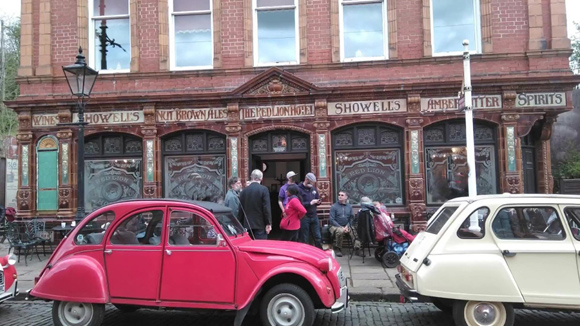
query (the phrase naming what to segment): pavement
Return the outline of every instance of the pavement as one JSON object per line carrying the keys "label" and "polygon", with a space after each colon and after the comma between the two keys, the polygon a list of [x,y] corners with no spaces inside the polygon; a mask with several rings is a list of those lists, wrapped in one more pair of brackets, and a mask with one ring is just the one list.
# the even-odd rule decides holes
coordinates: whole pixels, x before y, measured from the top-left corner
{"label": "pavement", "polygon": [[[395,284],[395,276],[397,272],[395,268],[389,269],[383,268],[381,264],[374,257],[374,251],[370,250],[373,256],[367,256],[364,261],[361,257],[355,255],[349,260],[349,249],[344,248],[343,251],[344,257],[336,257],[348,279],[349,293],[352,301],[376,301],[399,302],[399,292]],[[23,299],[27,290],[32,288],[34,284],[34,278],[39,275],[50,257],[49,253],[46,256],[40,253],[41,261],[36,254],[28,257],[27,263],[24,262],[24,256],[21,256],[20,262],[16,264],[16,268],[18,275],[18,285],[20,293],[16,300]],[[7,242],[0,244],[0,256],[6,255],[9,247]]]}

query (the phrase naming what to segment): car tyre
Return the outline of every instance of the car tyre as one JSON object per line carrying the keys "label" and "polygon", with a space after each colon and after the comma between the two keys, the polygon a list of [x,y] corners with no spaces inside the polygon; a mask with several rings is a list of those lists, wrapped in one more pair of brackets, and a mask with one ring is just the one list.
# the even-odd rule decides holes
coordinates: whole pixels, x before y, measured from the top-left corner
{"label": "car tyre", "polygon": [[99,326],[103,322],[105,311],[105,306],[102,304],[86,303],[59,301],[54,301],[52,311],[53,322],[55,326]]}
{"label": "car tyre", "polygon": [[285,325],[292,326],[312,326],[315,318],[315,311],[313,302],[307,292],[299,286],[292,284],[279,284],[267,291],[263,298],[261,303],[260,316],[263,326],[270,326]]}
{"label": "car tyre", "polygon": [[140,308],[139,306],[123,304],[112,304],[116,307],[115,308],[124,313],[132,313],[136,311]]}
{"label": "car tyre", "polygon": [[449,299],[435,298],[431,298],[431,303],[437,308],[443,312],[451,314],[453,311],[453,301]]}
{"label": "car tyre", "polygon": [[513,326],[515,316],[513,306],[510,304],[498,302],[472,301],[456,301],[453,305],[453,315],[454,321],[457,326],[475,326],[483,324],[491,326]]}
{"label": "car tyre", "polygon": [[382,265],[386,268],[394,268],[398,266],[400,261],[400,259],[397,253],[393,251],[388,251],[382,255]]}

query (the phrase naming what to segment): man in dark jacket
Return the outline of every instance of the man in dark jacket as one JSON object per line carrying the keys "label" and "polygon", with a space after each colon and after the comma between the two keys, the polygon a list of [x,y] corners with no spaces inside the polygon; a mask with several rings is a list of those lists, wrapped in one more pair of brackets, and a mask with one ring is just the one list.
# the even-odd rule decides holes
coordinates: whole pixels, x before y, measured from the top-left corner
{"label": "man in dark jacket", "polygon": [[329,222],[330,226],[330,232],[334,239],[334,249],[337,257],[342,257],[342,250],[343,237],[346,233],[348,237],[353,235],[350,230],[350,224],[354,217],[354,213],[351,204],[348,203],[348,194],[344,191],[340,191],[338,194],[338,201],[331,206],[330,213],[330,218]]}
{"label": "man in dark jacket", "polygon": [[319,222],[317,215],[317,206],[321,204],[321,202],[318,191],[314,186],[316,179],[315,175],[312,173],[308,173],[304,181],[298,185],[302,199],[302,203],[308,213],[301,219],[300,236],[300,241],[304,243],[309,243],[309,238],[312,233],[315,242],[315,246],[322,249],[321,234]]}
{"label": "man in dark jacket", "polygon": [[241,193],[239,197],[240,203],[240,208],[238,215],[243,226],[251,230],[255,239],[267,239],[267,236],[271,230],[271,216],[270,197],[268,188],[260,184],[263,177],[262,171],[255,169],[251,174],[251,183]]}

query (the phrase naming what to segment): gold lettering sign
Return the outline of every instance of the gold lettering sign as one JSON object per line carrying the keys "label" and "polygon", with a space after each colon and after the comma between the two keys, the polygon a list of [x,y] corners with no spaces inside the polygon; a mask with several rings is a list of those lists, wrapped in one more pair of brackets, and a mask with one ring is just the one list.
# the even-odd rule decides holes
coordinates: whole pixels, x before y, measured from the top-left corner
{"label": "gold lettering sign", "polygon": [[38,114],[34,114],[32,117],[32,127],[44,127],[55,126],[59,123],[59,119],[57,114],[46,114],[42,115]]}
{"label": "gold lettering sign", "polygon": [[161,110],[156,110],[156,122],[178,122],[201,121],[212,121],[227,120],[227,108],[218,108],[186,109],[173,108],[175,109]]}
{"label": "gold lettering sign", "polygon": [[[442,111],[451,110],[457,110],[459,103],[459,98],[455,97],[448,97],[444,98],[421,98],[421,110],[424,112]],[[502,99],[501,95],[482,95],[480,96],[474,96],[472,99],[472,109],[502,109]]]}
{"label": "gold lettering sign", "polygon": [[240,108],[240,119],[243,120],[270,119],[296,117],[314,117],[314,105],[310,104],[301,104],[295,105],[290,105],[264,106]]}
{"label": "gold lettering sign", "polygon": [[516,106],[517,108],[532,107],[565,107],[567,103],[566,102],[566,94],[563,92],[557,92],[555,93],[534,93],[530,94],[522,93],[517,95]]}
{"label": "gold lettering sign", "polygon": [[[89,124],[96,125],[119,124],[123,124],[140,123],[144,122],[144,116],[143,111],[114,111],[110,112],[86,112],[84,118],[85,122]],[[73,122],[78,122],[78,115],[73,113]]]}
{"label": "gold lettering sign", "polygon": [[365,101],[347,102],[340,102],[328,103],[328,115],[332,115],[339,116],[343,115],[366,114],[394,113],[407,111],[407,103],[405,99],[396,99],[392,100]]}

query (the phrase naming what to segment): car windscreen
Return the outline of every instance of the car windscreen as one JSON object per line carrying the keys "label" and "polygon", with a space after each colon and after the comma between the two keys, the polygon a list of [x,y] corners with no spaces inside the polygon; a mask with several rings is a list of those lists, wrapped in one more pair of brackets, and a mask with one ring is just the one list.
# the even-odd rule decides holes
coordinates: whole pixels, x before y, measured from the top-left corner
{"label": "car windscreen", "polygon": [[434,234],[438,234],[439,232],[458,208],[458,206],[449,206],[440,210],[439,214],[433,218],[431,223],[427,226],[426,232]]}
{"label": "car windscreen", "polygon": [[220,225],[228,236],[232,237],[240,236],[244,234],[245,230],[237,219],[230,213],[219,213],[215,216]]}

